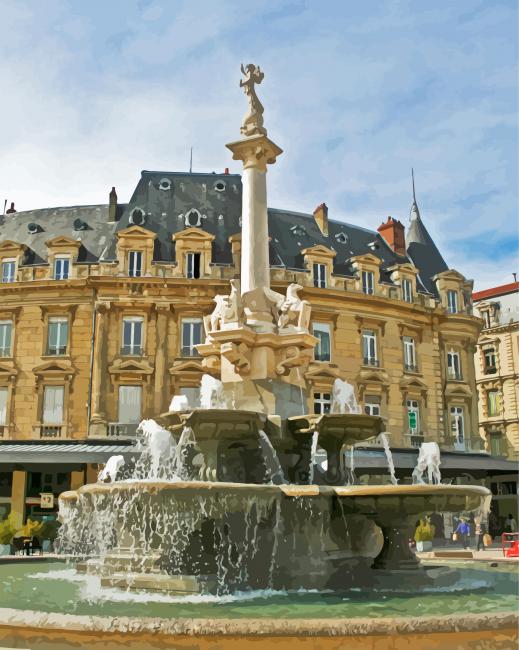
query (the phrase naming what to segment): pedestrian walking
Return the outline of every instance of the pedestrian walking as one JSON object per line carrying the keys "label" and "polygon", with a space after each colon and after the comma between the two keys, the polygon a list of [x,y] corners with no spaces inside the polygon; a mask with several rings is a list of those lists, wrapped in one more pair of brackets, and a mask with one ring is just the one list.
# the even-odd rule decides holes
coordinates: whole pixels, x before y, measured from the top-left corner
{"label": "pedestrian walking", "polygon": [[514,519],[512,514],[509,514],[505,521],[504,533],[505,532],[509,533],[513,533],[517,532],[517,524],[515,519]]}
{"label": "pedestrian walking", "polygon": [[484,550],[485,548],[484,540],[484,536],[486,532],[486,527],[481,517],[475,517],[475,533],[476,551]]}
{"label": "pedestrian walking", "polygon": [[454,533],[456,535],[456,539],[460,541],[464,549],[468,548],[469,537],[470,533],[470,527],[467,522],[465,518],[461,518],[459,523]]}

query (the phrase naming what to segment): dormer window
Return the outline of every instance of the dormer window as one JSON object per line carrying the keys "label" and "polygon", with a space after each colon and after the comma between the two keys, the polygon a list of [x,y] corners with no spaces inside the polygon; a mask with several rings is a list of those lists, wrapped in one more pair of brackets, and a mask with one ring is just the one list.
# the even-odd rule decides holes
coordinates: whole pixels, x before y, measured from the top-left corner
{"label": "dormer window", "polygon": [[365,294],[372,295],[374,294],[374,273],[371,271],[362,271],[362,289]]}
{"label": "dormer window", "polygon": [[67,256],[60,256],[55,258],[54,263],[54,280],[66,280],[69,278],[70,266],[70,258]]}
{"label": "dormer window", "polygon": [[458,292],[454,290],[447,290],[447,309],[449,313],[453,314],[458,313],[459,309],[458,308]]}
{"label": "dormer window", "polygon": [[299,225],[295,225],[290,228],[290,230],[293,236],[298,237],[304,237],[308,234],[306,230],[303,226]]}
{"label": "dormer window", "polygon": [[142,252],[138,251],[130,251],[128,255],[128,275],[131,277],[141,277],[142,273]]}
{"label": "dormer window", "polygon": [[12,259],[7,259],[2,262],[2,283],[10,283],[15,281],[16,275],[16,260]]}
{"label": "dormer window", "polygon": [[185,224],[186,228],[193,227],[201,227],[202,223],[202,219],[206,217],[197,210],[193,208],[185,214]]}
{"label": "dormer window", "polygon": [[225,182],[221,180],[219,180],[213,186],[215,190],[219,192],[223,192],[225,190],[226,186]]}
{"label": "dormer window", "polygon": [[407,279],[403,279],[402,282],[402,296],[404,301],[410,303],[414,302],[413,301],[413,289],[411,280]]}
{"label": "dormer window", "polygon": [[335,237],[336,241],[341,244],[346,244],[348,240],[348,238],[346,234],[342,232],[340,232],[335,235]]}
{"label": "dormer window", "polygon": [[170,179],[166,178],[162,178],[159,184],[159,189],[163,191],[166,191],[170,189],[172,184]]}
{"label": "dormer window", "polygon": [[314,287],[322,288],[326,288],[327,284],[326,269],[326,264],[314,263],[313,266],[313,279]]}
{"label": "dormer window", "polygon": [[137,207],[132,210],[129,220],[129,223],[133,225],[142,226],[145,221],[145,211]]}
{"label": "dormer window", "polygon": [[189,279],[200,279],[201,254],[199,253],[190,252],[186,254],[186,263],[185,267],[186,271],[186,277]]}

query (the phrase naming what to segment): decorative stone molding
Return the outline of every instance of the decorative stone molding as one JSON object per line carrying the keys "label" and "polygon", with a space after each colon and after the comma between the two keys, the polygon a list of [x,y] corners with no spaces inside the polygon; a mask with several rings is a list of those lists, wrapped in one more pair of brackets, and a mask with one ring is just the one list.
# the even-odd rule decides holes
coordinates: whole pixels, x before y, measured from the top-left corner
{"label": "decorative stone molding", "polygon": [[137,251],[142,253],[142,261],[141,276],[150,276],[152,273],[152,266],[154,243],[156,238],[156,234],[140,226],[134,225],[117,232],[117,256],[119,263],[119,268],[122,275],[129,275],[128,262],[128,255],[130,251]]}
{"label": "decorative stone molding", "polygon": [[49,383],[65,382],[67,383],[71,381],[76,371],[72,365],[70,359],[57,359],[48,360],[32,369],[35,376],[36,384],[37,389],[42,383],[48,384]]}
{"label": "decorative stone molding", "polygon": [[354,317],[358,325],[358,332],[361,333],[365,329],[374,329],[379,331],[382,337],[385,332],[386,319],[370,315],[368,316],[358,314]]}
{"label": "decorative stone molding", "polygon": [[423,337],[423,331],[424,327],[420,324],[408,323],[399,323],[398,327],[400,338],[403,338],[403,336],[410,336],[417,339],[421,344]]}
{"label": "decorative stone molding", "polygon": [[206,277],[211,275],[210,267],[212,256],[212,246],[215,236],[200,229],[195,227],[190,227],[172,235],[172,239],[175,244],[175,252],[177,264],[175,275],[179,276],[186,277],[186,253],[200,253],[200,277]]}
{"label": "decorative stone molding", "polygon": [[150,375],[153,373],[153,367],[149,364],[147,360],[130,358],[117,358],[108,368],[108,372],[112,375],[117,376],[119,381],[122,382],[126,379],[139,380],[149,380]]}
{"label": "decorative stone molding", "polygon": [[306,278],[306,284],[312,286],[313,286],[313,264],[323,264],[326,268],[327,286],[332,286],[333,265],[333,261],[337,253],[333,250],[323,245],[319,244],[314,246],[305,248],[301,250],[304,260],[304,264],[309,273]]}
{"label": "decorative stone molding", "polygon": [[390,383],[388,374],[382,368],[370,368],[362,367],[357,375],[356,383],[360,402],[363,402],[366,394],[374,395],[387,396],[389,392]]}

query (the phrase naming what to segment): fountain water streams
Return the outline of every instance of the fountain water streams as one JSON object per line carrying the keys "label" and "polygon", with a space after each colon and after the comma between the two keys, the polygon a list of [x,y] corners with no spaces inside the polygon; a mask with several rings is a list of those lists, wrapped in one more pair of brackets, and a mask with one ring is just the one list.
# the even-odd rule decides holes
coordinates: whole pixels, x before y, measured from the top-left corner
{"label": "fountain water streams", "polygon": [[439,468],[441,461],[440,449],[436,442],[425,442],[420,445],[418,460],[412,475],[413,483],[418,484],[424,484],[423,473],[427,469],[429,484],[441,484],[441,474]]}
{"label": "fountain water streams", "polygon": [[169,431],[165,429],[152,419],[141,421],[137,431],[141,434],[138,445],[141,453],[133,471],[132,479],[167,480],[173,480],[176,478],[175,467],[175,458],[177,445],[174,438]]}
{"label": "fountain water streams", "polygon": [[393,485],[397,485],[398,481],[395,475],[395,468],[391,450],[390,448],[388,436],[386,432],[382,432],[379,434],[379,438],[383,446],[387,462],[390,475],[390,480]]}
{"label": "fountain water streams", "polygon": [[116,479],[120,469],[125,463],[124,457],[121,455],[116,455],[110,457],[104,467],[99,473],[98,478],[99,481],[104,481],[108,478],[113,483]]}
{"label": "fountain water streams", "polygon": [[318,441],[319,435],[318,431],[314,431],[312,435],[311,448],[310,456],[309,479],[309,483],[312,484],[314,480],[314,476],[316,460]]}
{"label": "fountain water streams", "polygon": [[227,400],[224,392],[223,385],[221,381],[208,374],[202,375],[200,393],[200,404],[202,409],[223,409],[227,408]]}
{"label": "fountain water streams", "polygon": [[265,432],[261,430],[259,433],[259,440],[265,462],[270,479],[270,483],[278,484],[286,482],[283,470],[276,452]]}

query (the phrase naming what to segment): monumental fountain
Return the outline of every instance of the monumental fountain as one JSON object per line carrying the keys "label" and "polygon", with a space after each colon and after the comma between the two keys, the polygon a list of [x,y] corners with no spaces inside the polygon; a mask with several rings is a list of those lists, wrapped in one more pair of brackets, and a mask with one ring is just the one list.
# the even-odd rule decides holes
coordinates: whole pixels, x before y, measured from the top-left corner
{"label": "monumental fountain", "polygon": [[[353,467],[347,467],[345,450],[385,433],[384,419],[359,413],[352,386],[337,378],[331,412],[318,415],[304,413],[308,393],[304,375],[318,340],[309,332],[312,305],[300,297],[302,286],[291,284],[283,295],[270,288],[266,177],[267,168],[283,151],[268,137],[263,121],[263,108],[254,89],[264,76],[252,63],[244,68],[241,84],[249,101],[240,139],[227,145],[236,160],[243,161],[243,191],[240,277],[231,281],[230,294],[216,296],[214,312],[205,318],[205,342],[197,346],[205,368],[200,408],[190,404],[184,396],[174,396],[170,410],[142,423],[139,453],[126,464],[121,456],[110,459],[97,482],[60,495],[61,552],[76,558],[78,572],[100,576],[102,587],[181,594],[226,594],[261,589],[281,590],[322,589],[337,591],[359,588],[420,589],[456,581],[457,573],[449,570],[423,568],[407,543],[418,515],[433,512],[465,512],[478,508],[489,492],[483,487],[418,483],[414,485],[354,485]],[[326,463],[315,464],[317,446],[326,454]]]}

